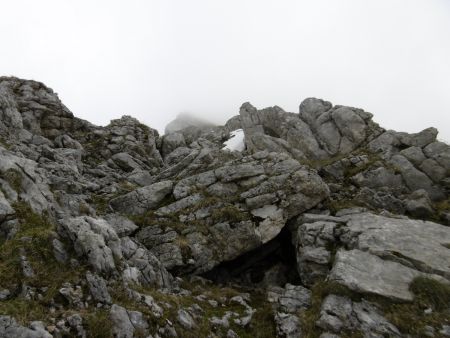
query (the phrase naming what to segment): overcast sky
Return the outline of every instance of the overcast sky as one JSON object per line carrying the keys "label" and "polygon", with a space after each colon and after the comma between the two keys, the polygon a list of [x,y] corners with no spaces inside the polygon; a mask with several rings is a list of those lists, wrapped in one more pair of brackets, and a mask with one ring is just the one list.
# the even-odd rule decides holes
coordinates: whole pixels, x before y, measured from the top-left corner
{"label": "overcast sky", "polygon": [[180,112],[190,112],[217,122],[222,122],[237,113],[242,102],[249,101],[259,108],[278,105],[288,111],[296,112],[303,98],[314,96],[339,104],[359,107],[371,112],[382,126],[400,131],[417,132],[429,126],[436,126],[441,131],[440,138],[450,141],[450,0],[444,0],[269,0],[76,0],[1,0],[0,39],[0,74],[38,80],[53,88],[75,115],[102,126],[124,114],[132,115],[149,125],[160,130]]}

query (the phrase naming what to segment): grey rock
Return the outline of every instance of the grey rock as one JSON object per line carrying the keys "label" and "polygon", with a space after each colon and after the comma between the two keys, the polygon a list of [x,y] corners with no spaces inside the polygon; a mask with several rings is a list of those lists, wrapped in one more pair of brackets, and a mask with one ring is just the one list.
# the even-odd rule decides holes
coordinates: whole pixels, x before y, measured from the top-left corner
{"label": "grey rock", "polygon": [[228,166],[219,168],[215,170],[215,174],[218,179],[224,182],[229,182],[241,179],[250,177],[257,176],[264,173],[264,169],[263,166],[256,164],[240,164],[242,165]]}
{"label": "grey rock", "polygon": [[89,263],[96,273],[112,274],[116,269],[114,257],[121,258],[122,254],[120,248],[120,241],[114,229],[103,219],[96,219],[86,216],[66,219],[60,222],[60,232],[63,236],[67,236],[73,243],[76,253],[80,256],[86,256]]}
{"label": "grey rock", "polygon": [[166,196],[172,192],[173,185],[172,181],[161,181],[145,187],[139,188],[127,194],[111,200],[110,204],[113,209],[124,214],[137,215],[142,214],[158,206],[158,205]]}
{"label": "grey rock", "polygon": [[150,172],[145,170],[135,169],[126,177],[128,181],[140,186],[147,186],[152,184],[153,182],[153,177],[150,173]]}
{"label": "grey rock", "polygon": [[360,331],[364,337],[381,337],[385,336],[394,337],[400,337],[401,335],[397,328],[385,319],[374,306],[365,301],[357,302],[352,302],[349,298],[332,295],[328,295],[322,303],[319,320],[316,323],[317,326],[327,331],[338,333],[346,329],[351,332]]}
{"label": "grey rock", "polygon": [[21,249],[23,249],[19,251],[21,251],[20,258],[20,263],[22,270],[23,275],[28,278],[31,278],[35,276],[34,270],[33,269],[26,256],[25,257],[25,252],[22,247]]}
{"label": "grey rock", "polygon": [[133,222],[129,219],[125,217],[118,214],[109,214],[104,216],[105,219],[111,226],[120,238],[121,237],[128,236],[134,233],[138,228],[138,226]]}
{"label": "grey rock", "polygon": [[398,263],[384,260],[376,256],[360,250],[354,250],[346,251],[342,249],[337,252],[334,265],[329,276],[329,279],[337,282],[356,292],[370,294],[375,294],[398,301],[412,301],[413,295],[409,290],[409,285],[415,278],[423,275],[422,273]]}
{"label": "grey rock", "polygon": [[229,329],[227,332],[226,338],[237,338],[239,337],[233,330]]}
{"label": "grey rock", "polygon": [[15,211],[14,210],[11,206],[9,202],[6,200],[4,195],[2,191],[0,191],[0,223],[1,223],[11,216],[14,215]]}
{"label": "grey rock", "polygon": [[140,245],[136,242],[127,237],[121,238],[121,243],[123,255],[127,262],[127,266],[122,273],[124,279],[129,282],[139,285],[154,287],[162,289],[170,290],[172,286],[172,277],[161,263],[161,261],[156,258],[154,254]]}
{"label": "grey rock", "polygon": [[[450,261],[450,251],[444,246],[450,242],[450,228],[433,222],[426,222],[415,220],[385,217],[367,213],[348,215],[347,227],[343,229],[340,239],[347,247],[358,249],[363,251],[367,251],[382,258],[392,260],[422,272],[440,275],[450,280],[450,268],[446,262]],[[398,254],[391,254],[394,252]]]}
{"label": "grey rock", "polygon": [[447,176],[447,170],[441,166],[440,166],[438,162],[433,159],[425,159],[420,166],[420,170],[427,174],[427,176],[431,178],[434,182],[438,182],[440,181]]}
{"label": "grey rock", "polygon": [[180,324],[181,325],[186,329],[191,330],[195,328],[196,326],[196,324],[192,317],[187,311],[183,309],[179,309],[177,313],[177,319]]}
{"label": "grey rock", "polygon": [[186,146],[185,140],[183,134],[175,132],[173,132],[163,136],[162,141],[162,155],[164,158],[166,157],[173,151],[177,148]]}
{"label": "grey rock", "polygon": [[213,184],[207,188],[207,192],[213,196],[222,197],[228,197],[232,196],[238,192],[239,188],[236,184],[232,183],[224,183],[218,182],[214,184]]}
{"label": "grey rock", "polygon": [[0,291],[0,301],[3,301],[8,299],[9,298],[11,294],[9,290],[5,289],[1,290]]}
{"label": "grey rock", "polygon": [[17,323],[13,317],[5,315],[0,315],[0,337],[5,338],[13,337],[30,338],[52,338],[52,335],[46,331],[39,325],[32,325],[32,328],[27,328]]}
{"label": "grey rock", "polygon": [[330,102],[315,98],[307,98],[301,102],[299,109],[299,113],[300,117],[311,124],[322,114],[327,111],[328,111],[332,108],[332,104]]}
{"label": "grey rock", "polygon": [[442,325],[442,327],[440,331],[438,332],[444,336],[450,337],[450,325]]}
{"label": "grey rock", "polygon": [[123,153],[118,153],[113,155],[111,158],[112,162],[118,166],[118,167],[127,172],[130,172],[136,169],[141,169],[141,167],[137,162],[137,160],[133,158],[130,154],[121,152]]}
{"label": "grey rock", "polygon": [[203,199],[202,195],[198,194],[188,196],[173,203],[160,208],[155,211],[155,214],[159,216],[165,216],[169,215],[174,214],[183,209],[193,206],[199,202]]}
{"label": "grey rock", "polygon": [[67,318],[67,322],[71,329],[75,332],[76,336],[77,337],[82,338],[86,338],[87,336],[86,332],[83,326],[83,322],[82,317],[78,314],[74,314],[68,317]]}
{"label": "grey rock", "polygon": [[430,190],[433,184],[426,174],[418,170],[404,157],[400,155],[396,155],[391,158],[390,162],[401,174],[407,186],[413,191],[420,189],[424,189],[428,191]]}
{"label": "grey rock", "polygon": [[111,297],[108,291],[107,287],[106,282],[103,278],[88,271],[86,274],[86,279],[87,283],[90,293],[95,301],[102,303],[109,304],[111,304]]}
{"label": "grey rock", "polygon": [[413,146],[420,147],[422,148],[435,141],[438,133],[437,129],[432,127],[430,128],[425,129],[419,133],[413,134],[400,133],[400,142],[405,145],[409,146]]}
{"label": "grey rock", "polygon": [[69,259],[69,255],[66,250],[63,243],[58,239],[56,238],[52,240],[53,252],[56,260],[61,263],[67,263],[67,262]]}
{"label": "grey rock", "polygon": [[83,292],[81,288],[81,286],[73,286],[72,284],[68,283],[64,283],[62,288],[59,289],[59,293],[63,296],[70,305],[73,305],[77,307],[82,308],[84,307],[83,301]]}
{"label": "grey rock", "polygon": [[300,319],[295,315],[278,312],[275,316],[276,328],[277,337],[284,338],[298,338],[302,336],[302,333]]}
{"label": "grey rock", "polygon": [[110,317],[112,325],[112,330],[114,337],[121,338],[133,338],[134,336],[135,329],[129,317],[128,311],[124,308],[116,304],[112,304],[110,311]]}
{"label": "grey rock", "polygon": [[[347,138],[350,142],[358,144],[364,140],[366,136],[366,131],[367,127],[365,121],[356,113],[352,110],[347,107],[341,107],[332,112],[332,117],[334,121],[339,129],[342,135]],[[342,139],[341,141],[341,150],[342,148]]]}
{"label": "grey rock", "polygon": [[295,313],[301,309],[306,309],[310,307],[311,303],[311,291],[301,286],[295,286],[290,284],[286,284],[284,292],[280,296],[278,301],[280,305],[282,311],[288,313]]}
{"label": "grey rock", "polygon": [[326,332],[325,332],[321,334],[319,338],[340,338],[340,336],[332,333]]}
{"label": "grey rock", "polygon": [[410,147],[400,151],[400,154],[404,156],[406,158],[417,167],[419,167],[426,158],[421,148],[419,147]]}
{"label": "grey rock", "polygon": [[402,179],[401,175],[393,173],[392,171],[387,169],[384,167],[380,167],[375,169],[362,172],[352,177],[352,182],[361,187],[377,188],[388,187],[392,189],[399,188],[402,184]]}
{"label": "grey rock", "polygon": [[79,142],[75,140],[71,137],[68,135],[64,134],[56,137],[54,140],[55,145],[60,148],[64,148],[79,149],[79,150],[83,149],[83,147]]}
{"label": "grey rock", "polygon": [[202,189],[207,187],[211,185],[217,181],[214,171],[208,171],[194,175],[188,177],[179,181],[174,187],[173,192],[174,197],[178,200],[182,198],[187,197],[190,193],[196,189]]}
{"label": "grey rock", "polygon": [[434,212],[433,207],[432,209],[431,201],[426,191],[422,189],[414,191],[410,196],[405,202],[405,208],[408,212],[410,214],[415,217],[424,218],[431,217]]}
{"label": "grey rock", "polygon": [[320,216],[313,217],[309,215],[300,218],[300,222],[309,221],[313,223],[304,223],[299,226],[294,234],[294,243],[296,248],[297,266],[298,271],[303,284],[310,286],[327,275],[329,271],[329,263],[331,259],[331,254],[327,248],[331,246],[337,241],[334,233],[338,223],[333,221],[343,221],[336,217],[324,216]]}
{"label": "grey rock", "polygon": [[193,150],[187,147],[178,147],[165,157],[165,163],[170,166],[174,165],[190,154],[191,154],[192,151]]}

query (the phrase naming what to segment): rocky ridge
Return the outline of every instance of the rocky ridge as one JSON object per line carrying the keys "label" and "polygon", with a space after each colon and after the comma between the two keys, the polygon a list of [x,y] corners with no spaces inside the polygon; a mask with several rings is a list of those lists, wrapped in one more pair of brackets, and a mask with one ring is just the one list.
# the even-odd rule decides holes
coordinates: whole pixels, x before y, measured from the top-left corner
{"label": "rocky ridge", "polygon": [[[0,337],[387,337],[441,337],[450,336],[450,146],[436,139],[438,131],[431,127],[413,135],[384,129],[374,122],[372,114],[354,107],[334,106],[329,102],[309,97],[301,103],[299,113],[290,113],[277,106],[259,110],[245,102],[237,115],[222,126],[190,126],[162,135],[127,115],[102,128],[75,117],[52,90],[39,82],[0,76]],[[222,148],[233,130],[244,130],[246,150],[231,152]]]}

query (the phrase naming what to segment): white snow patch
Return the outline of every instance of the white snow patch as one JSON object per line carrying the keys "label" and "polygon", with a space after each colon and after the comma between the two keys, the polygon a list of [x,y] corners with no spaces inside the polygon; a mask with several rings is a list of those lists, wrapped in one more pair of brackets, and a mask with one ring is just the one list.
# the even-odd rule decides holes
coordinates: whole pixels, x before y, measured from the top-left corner
{"label": "white snow patch", "polygon": [[225,143],[224,141],[225,146],[223,149],[229,150],[232,151],[240,151],[240,152],[245,150],[245,143],[244,141],[245,137],[244,132],[241,128],[231,132],[231,137]]}

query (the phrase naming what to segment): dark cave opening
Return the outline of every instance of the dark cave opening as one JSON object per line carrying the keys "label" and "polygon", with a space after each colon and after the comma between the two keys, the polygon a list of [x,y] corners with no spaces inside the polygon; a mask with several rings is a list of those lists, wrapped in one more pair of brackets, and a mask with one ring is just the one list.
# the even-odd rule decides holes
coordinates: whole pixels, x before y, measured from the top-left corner
{"label": "dark cave opening", "polygon": [[299,277],[296,266],[296,256],[295,249],[292,243],[291,231],[285,226],[278,235],[273,239],[257,248],[242,255],[230,261],[223,262],[211,270],[201,275],[217,284],[239,284],[245,286],[253,286],[257,284],[266,286],[271,285],[277,285],[282,286],[286,283],[299,284]]}

